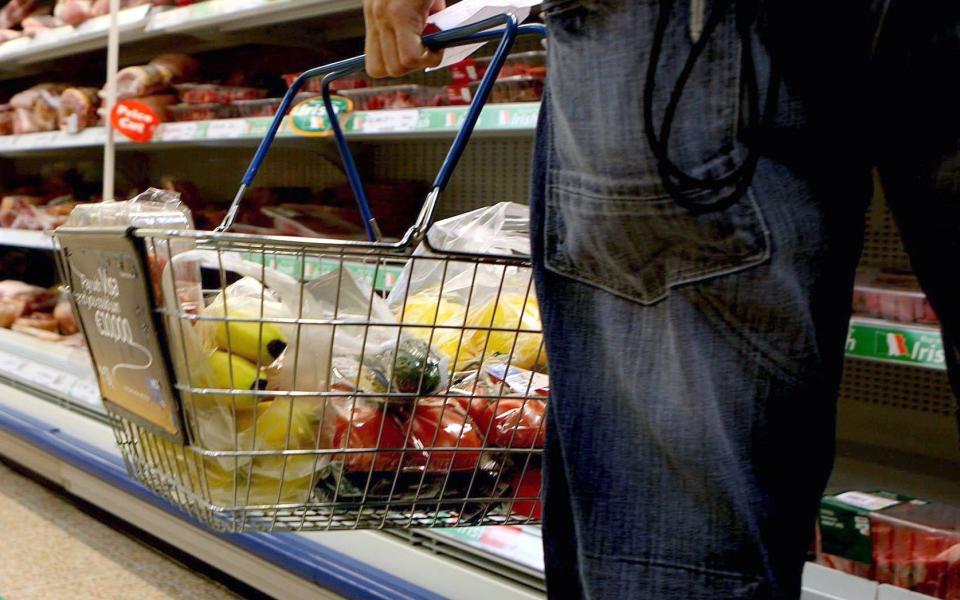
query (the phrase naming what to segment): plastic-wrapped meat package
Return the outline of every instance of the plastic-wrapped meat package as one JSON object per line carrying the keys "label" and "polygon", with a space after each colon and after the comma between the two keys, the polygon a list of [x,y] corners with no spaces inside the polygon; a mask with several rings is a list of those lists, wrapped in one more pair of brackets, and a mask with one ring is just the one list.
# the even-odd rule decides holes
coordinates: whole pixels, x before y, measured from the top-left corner
{"label": "plastic-wrapped meat package", "polygon": [[76,26],[93,17],[93,4],[92,0],[58,0],[53,13],[59,20],[68,25]]}
{"label": "plastic-wrapped meat package", "polygon": [[0,10],[0,29],[10,29],[18,25],[36,9],[37,5],[37,0],[9,0]]}
{"label": "plastic-wrapped meat package", "polygon": [[56,130],[58,123],[58,110],[60,95],[67,86],[61,84],[46,83],[37,85],[17,94],[11,98],[10,104],[15,110],[13,125],[14,133],[21,134]]}
{"label": "plastic-wrapped meat package", "polygon": [[846,572],[945,600],[960,600],[960,508],[932,503],[886,492],[859,492],[853,491],[825,497],[821,504],[817,546],[817,562]]}
{"label": "plastic-wrapped meat package", "polygon": [[[194,3],[191,1],[177,0],[176,2],[173,0],[121,0],[120,8],[125,9],[147,4],[157,6],[184,5]],[[92,4],[91,10],[92,16],[101,16],[109,13],[109,0],[94,0]]]}
{"label": "plastic-wrapped meat package", "polygon": [[[133,98],[153,95],[165,90],[173,84],[195,76],[199,66],[196,60],[187,55],[179,54],[165,54],[157,57],[148,64],[128,67],[120,70],[117,75],[117,95],[119,99]],[[101,97],[106,95],[106,88],[100,92]]]}
{"label": "plastic-wrapped meat package", "polygon": [[938,324],[939,320],[922,290],[915,275],[907,271],[891,269],[865,269],[858,273],[854,290],[853,303],[853,312],[859,315],[903,323],[934,325]]}
{"label": "plastic-wrapped meat package", "polygon": [[99,119],[98,110],[100,103],[97,88],[88,88],[78,87],[66,89],[61,95],[58,112],[59,129],[68,132],[76,132],[97,125]]}
{"label": "plastic-wrapped meat package", "polygon": [[0,136],[6,135],[10,135],[14,133],[14,109],[10,104],[0,105]]}
{"label": "plastic-wrapped meat package", "polygon": [[12,40],[22,37],[22,32],[18,30],[10,29],[0,29],[0,44]]}
{"label": "plastic-wrapped meat package", "polygon": [[49,13],[49,9],[45,8],[37,11],[24,19],[21,24],[25,35],[32,36],[42,33],[48,30],[64,26],[64,23],[54,16]]}

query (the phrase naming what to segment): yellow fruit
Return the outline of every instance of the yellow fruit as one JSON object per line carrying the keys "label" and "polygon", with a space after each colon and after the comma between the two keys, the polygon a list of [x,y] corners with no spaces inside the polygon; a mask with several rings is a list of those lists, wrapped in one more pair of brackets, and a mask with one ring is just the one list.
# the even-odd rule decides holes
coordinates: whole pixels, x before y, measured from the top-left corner
{"label": "yellow fruit", "polygon": [[209,358],[212,374],[212,383],[217,389],[240,390],[262,390],[266,388],[267,380],[254,364],[242,357],[218,350],[213,352]]}
{"label": "yellow fruit", "polygon": [[[464,305],[451,299],[439,297],[436,290],[429,290],[416,294],[408,299],[402,313],[401,320],[403,324],[463,326],[466,312]],[[405,329],[405,331],[416,337],[430,342],[435,351],[449,359],[453,359],[460,341],[461,330],[441,328],[440,329],[419,328]]]}
{"label": "yellow fruit", "polygon": [[259,403],[256,410],[255,441],[255,450],[311,449],[316,447],[319,425],[318,416],[315,411],[315,403],[306,398],[279,398],[274,400]]}
{"label": "yellow fruit", "polygon": [[[218,321],[214,329],[214,339],[217,346],[222,350],[229,350],[255,364],[259,361],[260,367],[266,367],[282,354],[287,345],[287,338],[274,323],[268,323],[225,321]],[[242,314],[232,310],[228,313],[231,318],[257,318],[256,314]]]}
{"label": "yellow fruit", "polygon": [[[542,333],[515,333],[517,329],[540,332],[542,328],[538,303],[533,295],[511,292],[503,292],[498,298],[494,297],[475,310],[471,311],[467,319],[467,329],[456,361],[457,369],[463,369],[471,362],[480,358],[485,359],[497,355],[507,358],[512,354],[511,365],[523,369],[534,370],[546,364]],[[469,328],[492,328],[504,331],[489,331]]]}

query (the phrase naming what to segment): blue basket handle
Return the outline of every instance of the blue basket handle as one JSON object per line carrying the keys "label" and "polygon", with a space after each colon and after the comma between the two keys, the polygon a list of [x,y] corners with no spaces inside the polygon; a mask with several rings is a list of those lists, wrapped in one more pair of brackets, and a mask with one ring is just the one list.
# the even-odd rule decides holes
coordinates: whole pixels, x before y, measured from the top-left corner
{"label": "blue basket handle", "polygon": [[[439,194],[446,186],[464,150],[491,90],[517,35],[546,35],[543,25],[519,25],[513,14],[503,14],[469,25],[425,36],[422,41],[426,47],[435,51],[445,48],[500,39],[500,43],[479,85],[462,124],[441,166],[415,225],[408,232],[403,241],[407,243],[421,240],[432,222]],[[334,140],[343,160],[346,174],[358,204],[370,241],[378,241],[379,235],[374,217],[370,210],[359,174],[331,101],[329,86],[333,80],[363,70],[366,58],[362,55],[305,71],[289,87],[265,136],[261,142],[242,180],[240,187],[223,221],[215,231],[226,231],[232,226],[245,193],[252,184],[294,99],[308,80],[323,76],[322,94]]]}

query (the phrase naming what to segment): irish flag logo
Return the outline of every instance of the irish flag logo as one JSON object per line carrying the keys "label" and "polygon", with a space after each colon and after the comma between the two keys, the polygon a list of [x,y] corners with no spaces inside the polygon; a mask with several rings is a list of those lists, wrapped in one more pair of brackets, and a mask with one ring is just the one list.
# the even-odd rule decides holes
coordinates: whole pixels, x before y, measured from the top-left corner
{"label": "irish flag logo", "polygon": [[877,334],[877,348],[878,354],[893,358],[906,357],[910,355],[904,334],[899,333],[888,332]]}

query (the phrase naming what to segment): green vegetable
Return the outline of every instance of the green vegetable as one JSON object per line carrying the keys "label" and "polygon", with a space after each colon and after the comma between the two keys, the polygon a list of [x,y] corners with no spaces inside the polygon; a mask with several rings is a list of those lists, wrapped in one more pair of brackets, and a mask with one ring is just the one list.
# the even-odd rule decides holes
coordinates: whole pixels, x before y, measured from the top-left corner
{"label": "green vegetable", "polygon": [[431,352],[430,346],[423,340],[411,337],[403,339],[399,344],[394,358],[391,382],[395,391],[420,395],[428,395],[434,393],[441,385],[442,378],[439,358]]}

